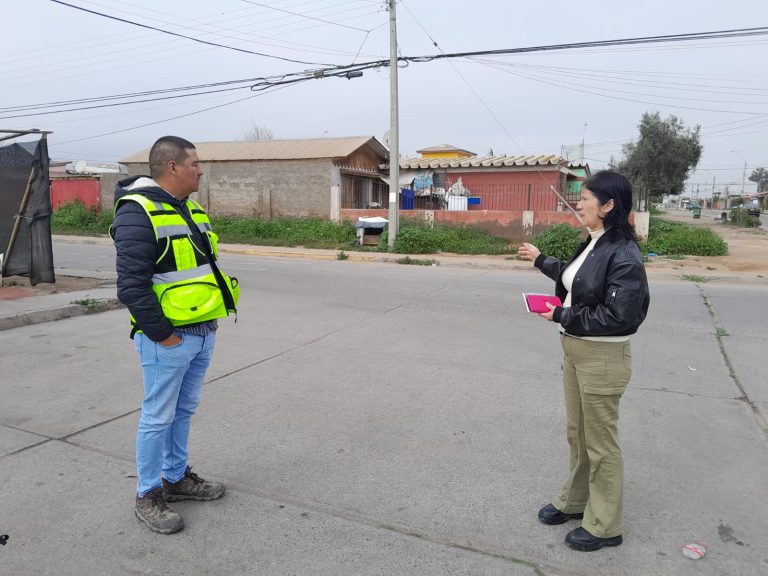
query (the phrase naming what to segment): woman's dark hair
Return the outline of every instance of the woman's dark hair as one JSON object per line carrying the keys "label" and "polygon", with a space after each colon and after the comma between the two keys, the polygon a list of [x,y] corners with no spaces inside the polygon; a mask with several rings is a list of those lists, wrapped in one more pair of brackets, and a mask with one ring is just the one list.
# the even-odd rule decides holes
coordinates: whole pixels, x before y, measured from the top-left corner
{"label": "woman's dark hair", "polygon": [[595,195],[598,200],[600,206],[605,205],[609,200],[613,200],[614,206],[606,215],[603,221],[606,232],[611,236],[634,240],[636,239],[634,228],[629,221],[629,217],[632,207],[632,185],[626,177],[612,170],[604,170],[594,174],[584,181],[583,186]]}

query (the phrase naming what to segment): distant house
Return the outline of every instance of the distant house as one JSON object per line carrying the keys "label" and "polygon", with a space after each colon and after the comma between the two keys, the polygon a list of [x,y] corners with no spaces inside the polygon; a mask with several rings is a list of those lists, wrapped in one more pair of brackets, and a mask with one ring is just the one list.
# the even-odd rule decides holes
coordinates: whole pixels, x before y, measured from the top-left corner
{"label": "distant house", "polygon": [[[343,202],[368,206],[383,201],[386,189],[379,166],[386,162],[387,150],[374,136],[361,137],[282,140],[215,142],[195,143],[204,174],[196,198],[211,215],[275,217],[317,217],[338,220]],[[148,148],[119,161],[128,167],[131,174],[148,174]]]}
{"label": "distant house", "polygon": [[442,145],[421,150],[422,158],[404,158],[400,160],[401,181],[412,182],[411,188],[416,192],[414,208],[437,209],[448,207],[446,196],[457,194],[469,197],[466,209],[504,211],[531,210],[558,211],[563,209],[563,203],[558,194],[574,204],[581,190],[580,184],[589,174],[589,166],[572,166],[562,157],[553,155],[495,156],[477,156],[471,152],[448,145]]}
{"label": "distant house", "polygon": [[463,158],[475,156],[477,155],[475,153],[447,144],[444,144],[422,149],[417,151],[423,159],[446,158]]}

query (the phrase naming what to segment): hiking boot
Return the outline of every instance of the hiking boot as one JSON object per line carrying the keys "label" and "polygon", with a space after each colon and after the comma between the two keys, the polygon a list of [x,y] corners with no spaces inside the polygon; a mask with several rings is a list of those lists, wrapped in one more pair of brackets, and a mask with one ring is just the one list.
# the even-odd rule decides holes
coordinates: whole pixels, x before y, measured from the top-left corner
{"label": "hiking boot", "polygon": [[163,478],[164,492],[165,498],[168,502],[172,502],[184,500],[205,501],[215,500],[222,497],[225,492],[225,487],[222,483],[206,481],[191,471],[191,467],[188,466],[182,479],[175,483],[170,483]]}
{"label": "hiking boot", "polygon": [[169,506],[164,497],[163,488],[159,487],[144,495],[144,497],[136,497],[135,508],[135,513],[138,519],[144,522],[152,531],[162,534],[171,534],[180,531],[184,528],[184,523],[182,517]]}

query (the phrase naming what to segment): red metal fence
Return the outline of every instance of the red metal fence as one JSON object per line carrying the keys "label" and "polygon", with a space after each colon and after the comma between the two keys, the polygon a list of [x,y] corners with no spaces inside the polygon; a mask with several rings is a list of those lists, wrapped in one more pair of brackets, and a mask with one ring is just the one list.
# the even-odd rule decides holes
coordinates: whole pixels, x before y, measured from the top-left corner
{"label": "red metal fence", "polygon": [[[469,195],[467,210],[510,211],[559,211],[568,209],[552,188],[546,184],[493,184],[491,185],[473,185],[467,188]],[[382,182],[364,178],[344,176],[342,180],[342,193],[341,208],[347,209],[388,208],[388,187]],[[423,191],[416,191],[414,209],[446,210],[449,206],[445,196],[434,193],[428,195]],[[573,207],[578,200],[578,195],[561,193]]]}
{"label": "red metal fence", "polygon": [[[551,187],[545,184],[504,184],[500,185],[476,185],[469,188],[470,198],[479,198],[479,202],[470,200],[468,210],[513,211],[558,211],[558,206],[561,210],[567,208],[562,205],[562,201]],[[571,198],[561,193],[571,203]],[[575,206],[575,197],[572,202]]]}
{"label": "red metal fence", "polygon": [[100,206],[100,187],[99,180],[94,178],[67,178],[65,179],[55,179],[51,180],[50,192],[52,208],[55,209],[64,204],[79,200],[89,207]]}

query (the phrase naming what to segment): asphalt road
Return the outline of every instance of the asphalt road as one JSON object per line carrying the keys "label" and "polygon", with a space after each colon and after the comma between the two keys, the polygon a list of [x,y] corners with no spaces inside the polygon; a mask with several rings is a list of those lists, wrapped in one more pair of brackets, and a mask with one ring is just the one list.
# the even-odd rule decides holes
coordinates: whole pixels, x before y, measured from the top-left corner
{"label": "asphalt road", "polygon": [[[539,273],[223,255],[224,268],[240,279],[243,290],[238,321],[222,320],[216,354],[193,427],[192,459],[198,473],[226,482],[230,490],[220,502],[178,504],[188,526],[183,532],[166,538],[148,532],[132,515],[134,433],[141,397],[140,373],[128,334],[127,313],[121,310],[0,332],[0,535],[9,534],[8,544],[0,547],[0,574],[203,574],[624,575],[762,575],[768,572],[768,428],[768,387],[764,379],[765,287],[653,281],[650,316],[633,341],[634,377],[622,403],[621,430],[626,462],[625,545],[591,554],[572,552],[561,543],[572,524],[552,528],[537,523],[535,510],[552,499],[563,480],[567,464],[558,339],[554,325],[524,311],[521,291],[551,291],[551,283]],[[56,267],[109,270],[114,261],[110,246],[57,245]],[[697,562],[682,557],[681,546],[696,539],[709,544],[708,554]]]}

